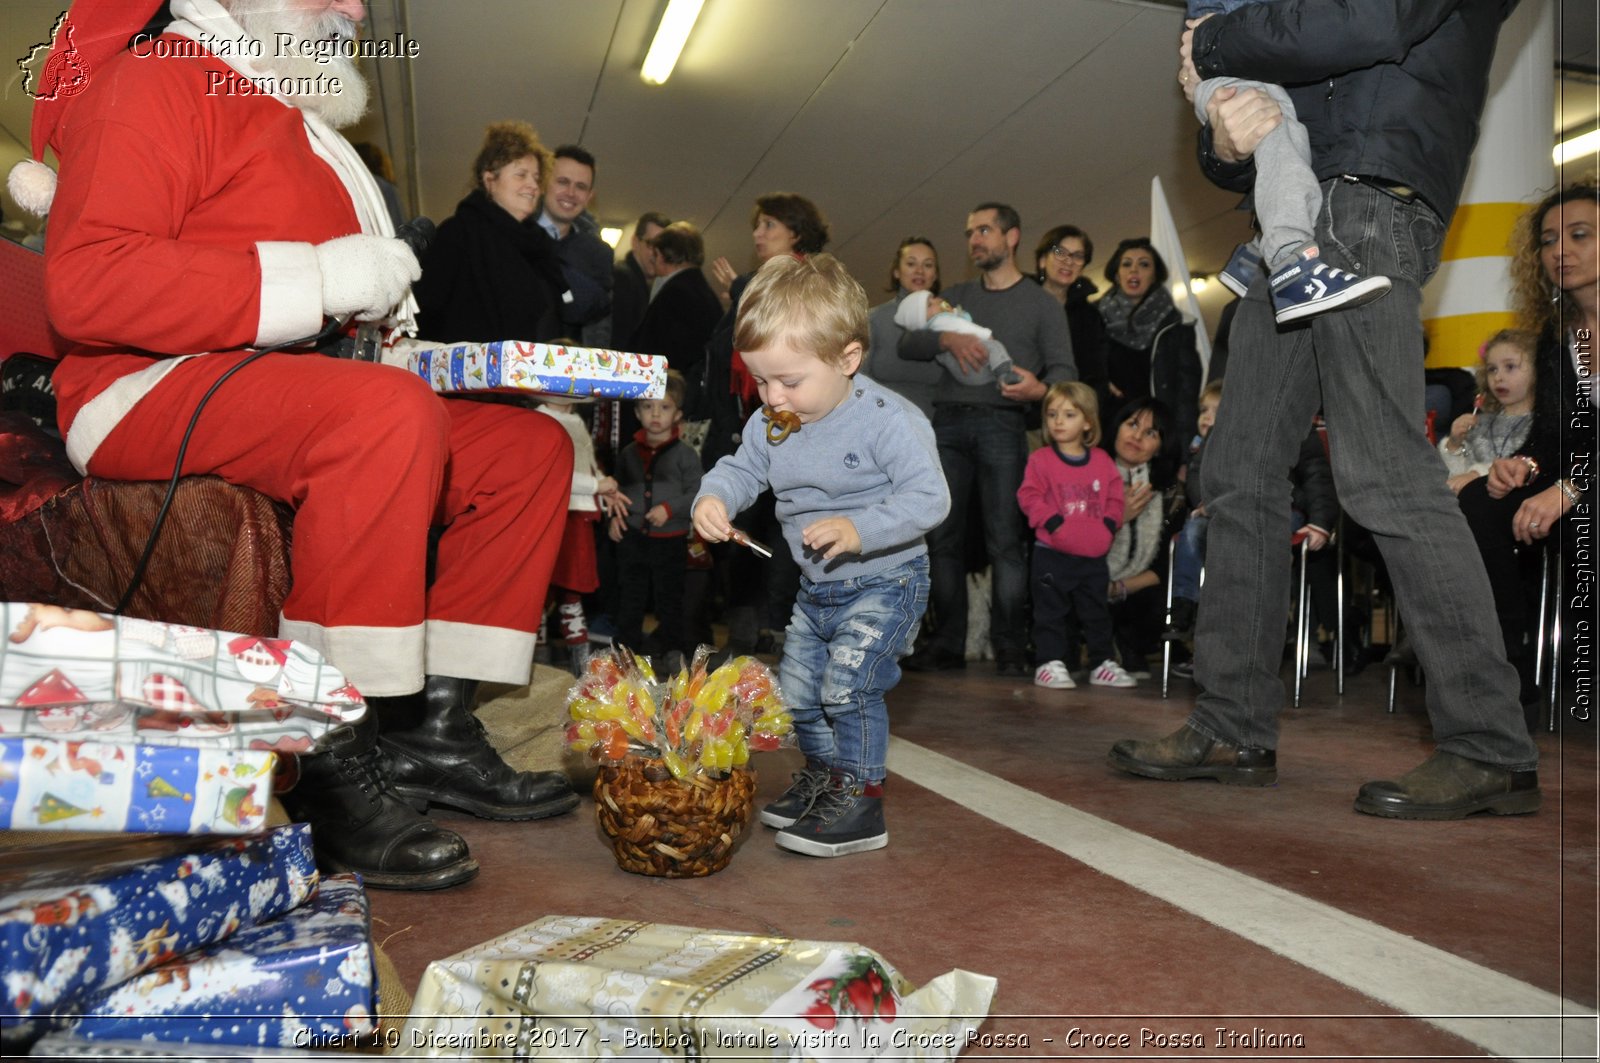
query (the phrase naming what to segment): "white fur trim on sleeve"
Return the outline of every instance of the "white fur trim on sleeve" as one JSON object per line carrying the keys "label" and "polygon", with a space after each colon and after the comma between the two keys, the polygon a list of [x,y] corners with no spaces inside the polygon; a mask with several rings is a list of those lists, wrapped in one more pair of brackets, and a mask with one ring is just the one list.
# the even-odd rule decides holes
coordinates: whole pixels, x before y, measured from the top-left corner
{"label": "white fur trim on sleeve", "polygon": [[317,333],[322,326],[322,290],[321,275],[314,245],[302,242],[260,242],[256,246],[261,272],[258,330],[254,343],[258,347],[272,346]]}

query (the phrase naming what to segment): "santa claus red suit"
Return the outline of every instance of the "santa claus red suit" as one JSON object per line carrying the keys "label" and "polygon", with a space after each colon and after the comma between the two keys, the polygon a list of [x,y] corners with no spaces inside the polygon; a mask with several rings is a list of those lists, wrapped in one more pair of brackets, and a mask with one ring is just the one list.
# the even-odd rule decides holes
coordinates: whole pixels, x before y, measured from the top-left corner
{"label": "santa claus red suit", "polygon": [[[61,161],[45,252],[48,311],[58,332],[79,344],[55,372],[61,424],[75,466],[98,478],[166,480],[192,412],[210,386],[248,352],[315,334],[333,313],[377,319],[398,303],[415,259],[393,235],[380,193],[350,147],[326,122],[288,97],[268,94],[249,57],[215,45],[244,33],[218,0],[171,0],[174,23],[139,34],[160,5],[150,0],[78,0],[54,47],[73,51],[81,86],[35,108],[35,155],[47,141]],[[512,772],[492,753],[470,713],[475,680],[525,684],[567,505],[573,449],[560,425],[529,410],[442,399],[405,370],[305,353],[269,353],[231,378],[209,399],[189,442],[182,470],[250,486],[295,507],[291,588],[278,634],[316,646],[367,695],[413,695],[380,706],[392,785],[415,805],[425,800],[496,818],[534,818],[575,804],[565,781]],[[438,886],[461,880],[467,854],[438,848],[441,831],[386,805],[368,827],[386,836],[343,860],[382,885]],[[335,788],[379,767],[360,740],[320,780]],[[429,527],[441,527],[434,583],[426,580]],[[330,7],[359,11],[356,0],[336,0]]]}

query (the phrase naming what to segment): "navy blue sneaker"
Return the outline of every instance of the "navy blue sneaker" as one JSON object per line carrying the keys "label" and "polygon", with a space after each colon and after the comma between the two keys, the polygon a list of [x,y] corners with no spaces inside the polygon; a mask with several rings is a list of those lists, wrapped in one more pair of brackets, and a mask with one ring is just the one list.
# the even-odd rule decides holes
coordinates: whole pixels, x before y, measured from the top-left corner
{"label": "navy blue sneaker", "polygon": [[776,844],[783,849],[819,857],[834,857],[883,848],[887,845],[888,837],[883,815],[881,790],[870,796],[866,792],[866,784],[847,773],[834,772],[805,815],[791,825],[779,831],[775,838]]}
{"label": "navy blue sneaker", "polygon": [[1223,285],[1236,295],[1242,298],[1246,295],[1249,288],[1264,271],[1263,259],[1253,244],[1248,242],[1238,245],[1218,278]]}
{"label": "navy blue sneaker", "polygon": [[1357,306],[1379,299],[1391,289],[1391,281],[1385,276],[1364,277],[1320,262],[1318,249],[1313,245],[1301,251],[1286,265],[1275,272],[1269,280],[1276,323],[1285,324],[1332,310]]}
{"label": "navy blue sneaker", "polygon": [[778,798],[764,807],[759,814],[760,821],[768,827],[785,828],[792,825],[810,810],[818,795],[826,788],[830,775],[829,768],[821,762],[808,760],[804,767],[793,774],[791,786]]}

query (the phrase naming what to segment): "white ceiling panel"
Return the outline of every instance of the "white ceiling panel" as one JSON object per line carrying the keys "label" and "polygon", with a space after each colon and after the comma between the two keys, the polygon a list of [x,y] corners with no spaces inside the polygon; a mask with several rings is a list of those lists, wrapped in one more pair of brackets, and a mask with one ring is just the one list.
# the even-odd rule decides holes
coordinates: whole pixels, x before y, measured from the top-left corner
{"label": "white ceiling panel", "polygon": [[[1193,162],[1194,119],[1173,82],[1182,5],[1172,0],[709,0],[673,77],[665,86],[645,86],[637,71],[666,0],[368,0],[379,33],[405,27],[421,49],[416,61],[368,63],[383,105],[351,136],[393,146],[411,207],[436,218],[447,216],[472,183],[468,168],[489,121],[528,119],[549,145],[580,140],[600,161],[594,210],[604,224],[628,225],[644,210],[657,209],[703,226],[710,254],[749,264],[749,210],[756,195],[781,190],[802,193],[820,204],[835,231],[831,248],[876,292],[896,242],[913,232],[936,240],[949,280],[968,274],[960,234],[967,209],[983,199],[1008,200],[1023,214],[1025,250],[1048,226],[1069,221],[1090,230],[1104,256],[1119,238],[1148,231],[1150,177],[1161,176],[1193,270],[1216,269],[1246,227],[1232,196],[1205,183]],[[1557,125],[1568,131],[1600,121],[1594,0],[1558,0],[1554,51],[1566,68],[1555,95]],[[0,0],[0,57],[20,57],[48,32],[65,0]],[[0,78],[0,170],[24,155],[31,106],[10,66]]]}

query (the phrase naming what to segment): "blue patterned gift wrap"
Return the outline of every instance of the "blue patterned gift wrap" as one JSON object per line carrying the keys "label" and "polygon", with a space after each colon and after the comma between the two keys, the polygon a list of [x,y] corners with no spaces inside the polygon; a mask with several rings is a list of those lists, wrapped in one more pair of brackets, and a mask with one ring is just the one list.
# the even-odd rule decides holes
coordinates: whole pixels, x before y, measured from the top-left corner
{"label": "blue patterned gift wrap", "polygon": [[570,345],[506,340],[422,348],[409,353],[408,367],[441,393],[489,390],[511,390],[560,396],[620,399],[660,399],[665,393],[667,362],[663,357]]}
{"label": "blue patterned gift wrap", "polygon": [[70,741],[56,739],[0,737],[0,827],[31,830],[148,832],[182,834],[247,834],[262,828],[271,794],[275,754],[266,750],[238,750]]}
{"label": "blue patterned gift wrap", "polygon": [[295,824],[248,836],[209,839],[163,836],[87,840],[16,848],[0,853],[0,1010],[21,1017],[73,1012],[75,1006],[94,993],[117,986],[178,955],[221,941],[236,931],[265,922],[303,904],[318,882],[308,825]]}
{"label": "blue patterned gift wrap", "polygon": [[376,992],[367,899],[358,878],[348,874],[325,878],[310,902],[280,917],[240,932],[224,942],[169,961],[87,1002],[69,1028],[79,1037],[98,1040],[151,1038],[167,1043],[299,1048],[348,1045],[375,1030]]}

